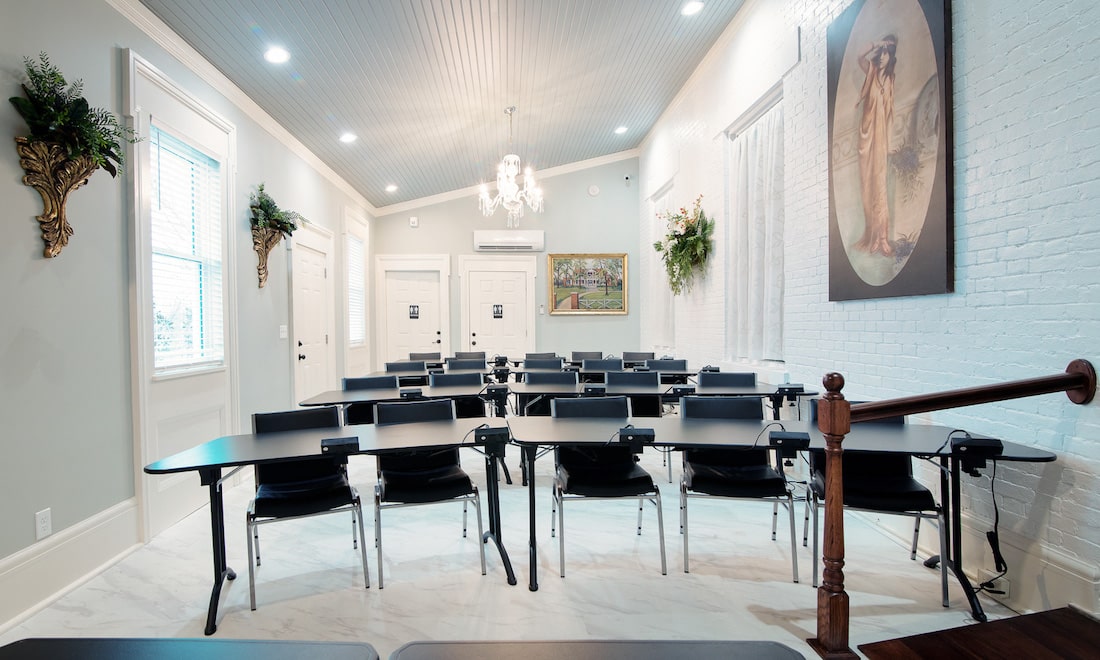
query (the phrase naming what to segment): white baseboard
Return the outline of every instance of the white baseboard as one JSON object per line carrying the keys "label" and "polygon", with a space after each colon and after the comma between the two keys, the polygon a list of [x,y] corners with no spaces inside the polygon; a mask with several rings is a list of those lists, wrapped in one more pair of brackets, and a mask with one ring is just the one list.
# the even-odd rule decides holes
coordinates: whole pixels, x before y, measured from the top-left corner
{"label": "white baseboard", "polygon": [[0,634],[11,628],[101,572],[141,546],[137,502],[131,498],[16,553],[0,560],[0,591],[4,596],[0,601]]}
{"label": "white baseboard", "polygon": [[[1008,567],[1009,593],[1005,596],[983,594],[1020,613],[1040,611],[1073,605],[1096,616],[1100,611],[1100,566],[1081,561],[1051,547],[1002,527],[998,532],[1000,549]],[[976,586],[983,571],[992,571],[995,565],[985,532],[991,528],[988,522],[972,518],[964,512],[962,529],[963,566],[970,580]],[[886,534],[896,537],[906,548],[911,543],[912,525],[911,519],[862,513],[877,524]],[[923,524],[918,553],[925,557],[938,553],[938,539],[933,525]],[[962,593],[952,579],[952,598]]]}

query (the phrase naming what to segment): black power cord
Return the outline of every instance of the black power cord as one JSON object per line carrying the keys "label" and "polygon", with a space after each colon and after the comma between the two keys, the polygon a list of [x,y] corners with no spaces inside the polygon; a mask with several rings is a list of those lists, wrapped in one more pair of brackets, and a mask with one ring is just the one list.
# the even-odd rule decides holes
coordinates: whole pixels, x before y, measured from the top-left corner
{"label": "black power cord", "polygon": [[1000,550],[998,528],[999,530],[999,507],[997,503],[995,489],[997,465],[997,461],[992,461],[993,466],[990,478],[991,483],[990,489],[994,507],[994,528],[986,533],[987,538],[994,560],[995,568],[999,573],[995,576],[980,583],[975,591],[977,593],[983,592],[996,595],[1004,595],[1005,591],[994,588],[996,581],[1005,576],[1008,571],[1008,566]]}

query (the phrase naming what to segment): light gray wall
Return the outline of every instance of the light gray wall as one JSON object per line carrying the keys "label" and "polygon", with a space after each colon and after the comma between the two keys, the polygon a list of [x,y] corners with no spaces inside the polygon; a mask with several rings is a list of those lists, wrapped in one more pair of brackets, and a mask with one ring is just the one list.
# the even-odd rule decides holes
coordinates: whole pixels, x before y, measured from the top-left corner
{"label": "light gray wall", "polygon": [[[0,558],[34,544],[34,512],[51,507],[55,533],[135,495],[131,412],[128,181],[99,172],[70,198],[67,209],[75,234],[60,256],[47,261],[35,216],[42,211],[42,201],[33,189],[24,185],[12,139],[27,132],[24,122],[6,101],[0,110],[0,174],[0,197],[4,202],[4,237],[0,244],[0,479]],[[268,286],[259,290],[247,218],[248,195],[261,181],[283,207],[298,211],[311,220],[338,231],[345,207],[363,208],[359,200],[349,197],[103,2],[48,0],[32,2],[0,1],[0,97],[18,95],[24,58],[45,51],[70,81],[82,78],[89,103],[122,114],[122,49],[129,47],[237,127],[236,217],[230,219],[237,243],[233,264],[238,286],[241,404],[240,425],[246,426],[250,412],[288,407],[292,402],[290,360],[271,357],[289,355],[289,341],[278,339],[278,325],[289,324],[286,252],[281,246],[272,253]],[[342,346],[342,323],[336,331]]]}
{"label": "light gray wall", "polygon": [[[628,276],[639,255],[638,219],[640,204],[637,157],[538,180],[546,196],[544,213],[527,213],[520,221],[522,229],[545,230],[546,252],[538,255],[539,265],[536,304],[548,307],[547,253],[628,253]],[[374,225],[374,253],[379,254],[449,254],[452,258],[452,273],[457,266],[457,255],[474,254],[472,232],[478,229],[504,229],[507,217],[500,208],[492,217],[484,217],[479,210],[476,195],[378,217]],[[583,316],[539,315],[536,322],[537,351],[555,351],[564,356],[573,350],[600,350],[618,355],[625,350],[638,350],[640,338],[640,289],[628,280],[628,314]],[[461,350],[458,277],[452,277],[451,291],[452,317],[452,350]],[[419,228],[409,228],[409,216],[419,217]],[[593,184],[600,189],[594,197],[588,191]]]}

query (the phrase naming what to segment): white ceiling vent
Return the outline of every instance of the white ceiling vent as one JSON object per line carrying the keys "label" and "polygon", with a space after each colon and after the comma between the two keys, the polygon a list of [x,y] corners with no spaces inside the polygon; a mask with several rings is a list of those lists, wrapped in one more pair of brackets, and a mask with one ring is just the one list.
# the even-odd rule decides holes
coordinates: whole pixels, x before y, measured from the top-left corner
{"label": "white ceiling vent", "polygon": [[541,252],[544,248],[544,230],[516,230],[474,230],[473,235],[474,249],[479,252]]}

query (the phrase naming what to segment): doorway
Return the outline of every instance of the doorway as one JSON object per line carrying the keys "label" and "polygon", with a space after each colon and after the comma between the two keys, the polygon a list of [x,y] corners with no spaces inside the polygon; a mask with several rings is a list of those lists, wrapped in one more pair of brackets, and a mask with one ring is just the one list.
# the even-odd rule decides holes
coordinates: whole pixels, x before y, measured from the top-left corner
{"label": "doorway", "polygon": [[511,256],[459,256],[459,266],[461,286],[461,329],[463,350],[484,351],[488,357],[497,355],[520,358],[526,353],[534,350],[536,321],[535,284],[537,269],[536,257],[527,255]]}
{"label": "doorway", "polygon": [[451,350],[449,329],[450,317],[448,292],[450,278],[449,255],[408,256],[378,255],[376,262],[376,297],[381,314],[377,316],[379,344],[379,371],[385,362],[408,359],[411,352],[438,352],[445,357]]}

